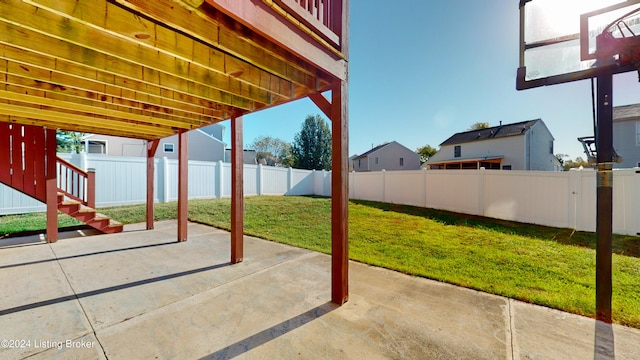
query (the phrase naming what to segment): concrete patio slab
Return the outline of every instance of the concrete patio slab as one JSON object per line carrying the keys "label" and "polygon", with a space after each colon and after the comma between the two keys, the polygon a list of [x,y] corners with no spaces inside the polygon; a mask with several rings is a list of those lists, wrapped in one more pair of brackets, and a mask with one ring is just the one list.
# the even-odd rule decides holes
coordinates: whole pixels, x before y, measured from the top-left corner
{"label": "concrete patio slab", "polygon": [[128,225],[121,234],[67,238],[56,243],[3,248],[0,241],[0,340],[24,340],[22,345],[2,342],[0,358],[71,359],[275,359],[640,359],[640,331],[622,326],[603,324],[591,319],[354,262],[350,262],[350,300],[340,308],[330,302],[330,256],[245,236],[245,261],[234,265],[229,264],[230,238],[228,232],[198,224],[189,224],[189,241],[177,244],[175,221],[157,222],[153,231],[142,231],[144,224]]}

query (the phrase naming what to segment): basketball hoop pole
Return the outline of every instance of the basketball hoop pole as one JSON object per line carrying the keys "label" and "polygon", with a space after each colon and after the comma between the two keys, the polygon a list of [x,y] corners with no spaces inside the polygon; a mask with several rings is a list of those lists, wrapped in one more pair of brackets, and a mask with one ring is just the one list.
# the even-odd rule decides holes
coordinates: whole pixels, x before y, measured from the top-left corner
{"label": "basketball hoop pole", "polygon": [[[596,235],[597,239],[596,252],[596,318],[607,323],[612,323],[612,216],[613,174],[612,169],[614,156],[613,137],[613,100],[612,96],[613,88],[613,59],[609,51],[603,51],[598,53],[598,61],[601,65],[597,77],[597,128],[596,141],[597,163],[597,194]],[[602,36],[597,36],[597,49],[609,49]]]}

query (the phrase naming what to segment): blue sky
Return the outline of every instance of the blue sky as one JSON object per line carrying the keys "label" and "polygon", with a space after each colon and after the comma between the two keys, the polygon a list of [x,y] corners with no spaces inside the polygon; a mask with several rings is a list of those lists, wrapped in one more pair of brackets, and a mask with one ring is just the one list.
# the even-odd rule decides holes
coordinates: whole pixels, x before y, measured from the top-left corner
{"label": "blue sky", "polygon": [[[555,152],[584,157],[577,137],[592,135],[591,85],[589,80],[522,91],[515,90],[515,79],[518,62],[519,21],[518,0],[412,0],[394,1],[372,0],[351,0],[349,106],[349,154],[360,154],[379,144],[389,141],[397,141],[411,149],[427,144],[436,147],[454,133],[464,131],[475,122],[488,122],[491,126],[540,118],[546,123],[555,138]],[[244,142],[246,148],[257,136],[271,136],[292,142],[306,116],[321,113],[310,100],[306,99],[244,116]],[[635,72],[618,75],[614,78],[613,106],[640,102],[638,76]],[[227,129],[226,140],[229,144],[229,122],[223,122]]]}

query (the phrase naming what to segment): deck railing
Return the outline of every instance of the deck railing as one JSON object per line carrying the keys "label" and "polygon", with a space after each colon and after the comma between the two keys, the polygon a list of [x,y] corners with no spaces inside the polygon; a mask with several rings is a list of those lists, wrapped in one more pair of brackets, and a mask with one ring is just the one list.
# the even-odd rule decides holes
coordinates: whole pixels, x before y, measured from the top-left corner
{"label": "deck railing", "polygon": [[57,171],[58,191],[62,192],[66,196],[74,200],[79,201],[84,205],[95,208],[95,172],[92,168],[87,172],[70,163],[65,160],[58,157],[57,160]]}
{"label": "deck railing", "polygon": [[342,19],[342,0],[272,0],[297,19],[309,27],[326,40],[337,46],[340,46],[340,31]]}

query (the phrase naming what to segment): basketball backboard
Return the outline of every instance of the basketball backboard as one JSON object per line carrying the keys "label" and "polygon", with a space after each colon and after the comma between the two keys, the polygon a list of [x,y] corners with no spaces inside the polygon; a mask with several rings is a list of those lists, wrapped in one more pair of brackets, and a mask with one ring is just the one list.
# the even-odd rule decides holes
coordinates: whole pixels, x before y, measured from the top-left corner
{"label": "basketball backboard", "polygon": [[[638,40],[635,36],[640,35],[640,0],[520,0],[520,63],[517,76],[517,90],[592,78],[596,76],[599,68],[612,64],[597,61],[596,37],[606,31],[610,39],[607,52],[614,60],[613,73],[619,73],[635,70],[639,67],[626,55],[621,55],[624,47],[635,46]],[[601,45],[600,54],[605,51]]]}

